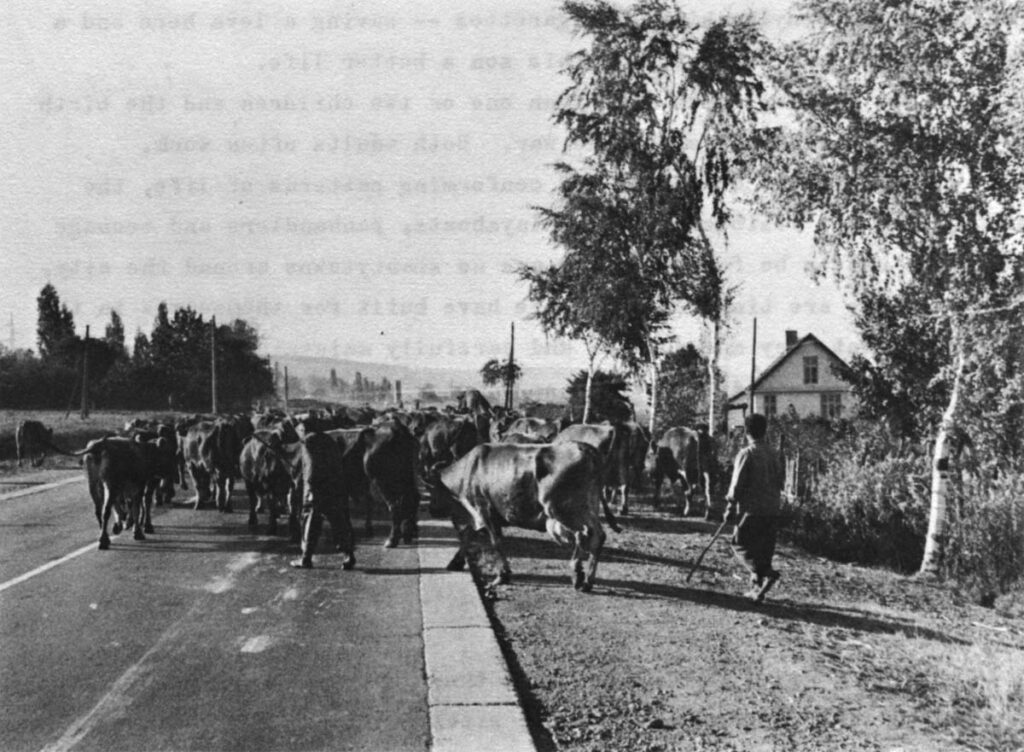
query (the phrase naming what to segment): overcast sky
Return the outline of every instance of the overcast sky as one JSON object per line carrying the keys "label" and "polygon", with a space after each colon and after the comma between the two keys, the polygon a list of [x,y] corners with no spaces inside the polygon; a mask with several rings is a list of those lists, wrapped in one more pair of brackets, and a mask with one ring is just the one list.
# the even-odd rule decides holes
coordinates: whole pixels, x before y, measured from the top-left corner
{"label": "overcast sky", "polygon": [[[223,322],[240,316],[259,328],[265,353],[319,355],[405,364],[472,368],[507,353],[509,321],[517,322],[517,348],[530,386],[530,367],[572,371],[584,366],[580,349],[545,339],[529,316],[524,289],[509,272],[518,262],[542,263],[557,257],[529,206],[550,203],[563,136],[550,122],[554,97],[567,83],[559,72],[566,55],[580,47],[554,2],[201,2],[61,2],[7,1],[3,11],[5,45],[0,46],[0,184],[0,310],[3,344],[35,348],[35,298],[46,281],[54,284],[79,325],[101,335],[112,307],[122,315],[129,335],[150,330],[158,302],[192,307]],[[810,241],[799,235],[743,220],[733,231],[727,254],[732,281],[742,286],[723,353],[730,391],[748,379],[751,319],[758,316],[759,365],[766,365],[783,348],[784,330],[812,331],[845,357],[857,343],[835,286],[815,286],[804,269],[812,257]],[[770,34],[790,27],[780,2],[680,3],[698,16],[720,9],[750,9],[764,15]],[[681,343],[700,335],[694,323],[679,320]]]}

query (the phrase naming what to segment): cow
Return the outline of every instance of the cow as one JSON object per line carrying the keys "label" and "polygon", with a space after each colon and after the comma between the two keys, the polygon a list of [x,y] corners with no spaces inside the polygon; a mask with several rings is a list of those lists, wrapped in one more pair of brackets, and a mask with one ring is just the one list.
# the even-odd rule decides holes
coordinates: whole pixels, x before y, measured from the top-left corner
{"label": "cow", "polygon": [[[510,567],[500,549],[499,528],[505,524],[548,533],[555,541],[573,546],[570,562],[573,586],[578,590],[588,592],[593,588],[599,556],[606,538],[600,519],[601,475],[601,458],[594,448],[578,442],[566,442],[559,444],[538,445],[482,444],[440,472],[437,486],[439,492],[431,497],[430,510],[433,516],[449,516],[459,536],[460,548],[447,566],[454,571],[463,568],[479,531],[484,531],[484,545],[497,570],[495,579],[486,586],[492,595],[497,586],[511,581]],[[583,562],[584,551],[589,559],[585,569]]]}
{"label": "cow", "polygon": [[239,475],[238,465],[241,452],[241,442],[235,426],[228,420],[219,419],[215,421],[201,421],[188,428],[181,449],[196,488],[193,508],[198,509],[210,499],[212,482],[215,503],[218,510],[227,513],[231,511],[230,497],[234,481]]}
{"label": "cow", "polygon": [[429,425],[420,440],[419,461],[420,476],[432,495],[440,470],[454,462],[480,443],[475,424],[463,416],[455,416],[441,415],[439,419]]}
{"label": "cow", "polygon": [[714,515],[710,489],[714,479],[716,466],[712,439],[703,425],[697,429],[680,426],[667,429],[656,443],[652,441],[646,460],[646,467],[652,478],[654,489],[653,504],[658,505],[662,481],[667,478],[671,484],[678,480],[681,484],[684,501],[682,513],[685,517],[691,514],[698,488],[703,487],[705,494],[705,518],[709,519]]}
{"label": "cow", "polygon": [[538,444],[551,443],[540,438],[520,433],[507,433],[499,441],[491,443],[512,444]]}
{"label": "cow", "polygon": [[391,528],[383,546],[390,548],[397,546],[400,537],[404,543],[410,543],[417,535],[416,517],[419,503],[419,495],[416,485],[416,470],[418,443],[408,428],[396,420],[361,429],[342,429],[329,432],[343,448],[343,473],[350,499],[364,498],[366,502],[366,535],[372,535],[372,508],[374,499],[383,500],[391,516]]}
{"label": "cow", "polygon": [[146,533],[152,533],[151,510],[152,496],[165,474],[174,470],[166,461],[166,454],[158,444],[164,439],[153,441],[141,441],[123,437],[106,437],[91,441],[84,449],[71,454],[84,457],[90,491],[101,532],[99,543],[99,550],[109,550],[110,542],[107,527],[112,513],[117,512],[113,529],[115,535],[121,532],[124,520],[131,519],[134,523],[134,539],[144,541]]}
{"label": "cow", "polygon": [[391,528],[384,547],[395,547],[400,536],[403,543],[411,543],[417,536],[417,513],[419,505],[419,494],[416,484],[416,471],[418,444],[412,433],[402,423],[391,421],[374,427],[373,435],[364,455],[364,468],[371,495],[382,498],[389,510],[391,518]]}
{"label": "cow", "polygon": [[31,466],[38,467],[45,461],[46,449],[52,446],[53,428],[47,428],[43,423],[33,420],[24,420],[17,425],[15,435],[17,463],[18,467],[22,466],[24,457],[28,456]]}
{"label": "cow", "polygon": [[183,479],[183,471],[179,460],[178,443],[178,435],[173,425],[156,421],[145,421],[140,418],[125,424],[124,429],[130,438],[140,441],[151,441],[164,440],[158,444],[164,456],[163,460],[173,471],[169,474],[165,474],[160,488],[157,492],[155,498],[155,504],[170,503],[175,493],[175,483],[181,484]]}
{"label": "cow", "polygon": [[346,571],[355,567],[354,539],[348,507],[345,480],[342,473],[342,449],[333,437],[313,431],[302,440],[300,461],[302,476],[302,513],[301,558],[290,563],[293,567],[309,569],[313,566],[313,556],[321,531],[324,517],[328,520],[337,549],[344,554],[342,566]]}
{"label": "cow", "polygon": [[537,438],[549,444],[560,431],[558,422],[536,417],[521,417],[512,421],[505,429],[505,433],[518,433]]}
{"label": "cow", "polygon": [[267,535],[277,534],[277,516],[287,508],[293,517],[298,511],[294,504],[289,505],[290,495],[296,484],[297,476],[301,470],[300,459],[301,455],[298,443],[288,445],[283,442],[281,432],[259,429],[243,445],[239,462],[239,468],[249,500],[249,515],[248,524],[251,529],[256,529],[258,525],[257,511],[266,509],[269,517]]}
{"label": "cow", "polygon": [[622,514],[628,514],[628,486],[636,481],[636,470],[635,449],[633,445],[633,431],[629,424],[621,423],[605,423],[603,424],[573,424],[566,427],[554,437],[553,442],[578,441],[589,445],[597,449],[602,459],[602,479],[603,491],[602,500],[606,510],[606,515],[610,513],[610,505],[617,492],[623,499]]}

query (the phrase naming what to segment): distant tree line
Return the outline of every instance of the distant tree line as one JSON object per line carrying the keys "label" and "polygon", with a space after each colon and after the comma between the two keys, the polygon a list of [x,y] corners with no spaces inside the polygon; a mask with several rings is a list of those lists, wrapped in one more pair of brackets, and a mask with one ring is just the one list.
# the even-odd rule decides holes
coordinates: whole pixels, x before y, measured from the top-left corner
{"label": "distant tree line", "polygon": [[386,403],[394,398],[394,384],[386,377],[382,377],[379,381],[363,376],[360,371],[356,371],[351,382],[338,376],[336,369],[332,368],[328,377],[306,376],[304,385],[293,377],[290,377],[290,396],[297,396],[300,392],[314,398],[332,401],[360,403]]}
{"label": "distant tree line", "polygon": [[[0,348],[0,404],[9,408],[70,409],[80,406],[83,375],[88,371],[88,400],[90,407],[142,409],[208,410],[211,405],[211,337],[214,325],[191,307],[179,308],[171,315],[165,302],[159,304],[151,334],[137,332],[131,352],[126,348],[123,321],[115,309],[103,333],[86,339],[76,333],[73,316],[51,284],[45,285],[38,296],[37,354],[27,349],[13,350]],[[258,356],[259,338],[255,329],[243,320],[239,319],[217,326],[215,331],[218,401],[220,409],[248,408],[254,401],[274,393],[274,375],[268,359]]]}

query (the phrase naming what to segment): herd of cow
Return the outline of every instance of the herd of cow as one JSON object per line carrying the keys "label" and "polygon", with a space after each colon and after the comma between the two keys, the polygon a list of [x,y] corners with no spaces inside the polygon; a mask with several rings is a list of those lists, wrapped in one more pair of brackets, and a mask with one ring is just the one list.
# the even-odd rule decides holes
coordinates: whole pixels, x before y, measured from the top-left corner
{"label": "herd of cow", "polygon": [[513,526],[541,531],[572,547],[571,566],[574,588],[591,591],[605,535],[600,517],[615,531],[620,530],[612,507],[618,498],[618,515],[629,515],[629,490],[637,486],[645,469],[652,475],[656,501],[664,479],[681,482],[686,515],[702,488],[706,517],[714,514],[710,495],[715,465],[711,439],[704,429],[670,428],[655,442],[638,423],[567,424],[492,408],[481,394],[471,389],[460,396],[457,406],[412,411],[341,408],[291,415],[273,410],[247,415],[197,415],[171,423],[137,420],[125,425],[123,435],[97,438],[75,453],[59,449],[43,424],[26,421],[17,430],[18,460],[35,445],[83,458],[100,533],[99,549],[110,548],[109,524],[114,535],[131,526],[138,541],[153,532],[152,505],[171,502],[176,485],[194,487],[194,509],[213,503],[220,512],[230,512],[233,484],[242,479],[249,499],[248,525],[256,530],[260,511],[267,515],[267,534],[278,532],[278,517],[287,514],[289,538],[301,546],[302,555],[293,566],[310,568],[325,518],[346,570],[356,565],[350,507],[365,504],[365,535],[372,536],[372,511],[381,501],[389,509],[391,526],[384,545],[390,547],[416,539],[420,495],[418,480],[427,488],[431,515],[451,519],[461,544],[448,568],[463,569],[468,556],[481,554],[496,574],[489,588],[509,581],[510,571],[500,545],[502,527]]}

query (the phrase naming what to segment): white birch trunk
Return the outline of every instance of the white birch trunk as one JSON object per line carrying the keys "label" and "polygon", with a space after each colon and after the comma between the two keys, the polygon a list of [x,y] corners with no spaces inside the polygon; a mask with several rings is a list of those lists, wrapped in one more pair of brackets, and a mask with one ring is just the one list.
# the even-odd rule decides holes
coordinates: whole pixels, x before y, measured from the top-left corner
{"label": "white birch trunk", "polygon": [[657,359],[652,359],[650,366],[651,372],[649,409],[650,409],[648,430],[650,436],[654,437],[657,406],[659,365]]}
{"label": "white birch trunk", "polygon": [[919,573],[923,575],[934,575],[938,573],[945,550],[948,509],[949,479],[949,437],[956,424],[956,416],[965,366],[965,349],[963,335],[958,326],[954,326],[953,335],[957,342],[957,348],[954,378],[948,405],[943,415],[936,437],[933,460],[929,523],[926,537],[924,553]]}
{"label": "white birch trunk", "polygon": [[595,368],[594,365],[594,357],[590,356],[588,363],[588,369],[585,390],[585,401],[582,419],[581,423],[586,424],[589,422],[592,402],[592,387]]}
{"label": "white birch trunk", "polygon": [[708,391],[708,434],[714,437],[716,425],[716,384],[717,364],[719,356],[719,345],[720,321],[716,319],[712,322],[710,352],[708,363],[709,386]]}

